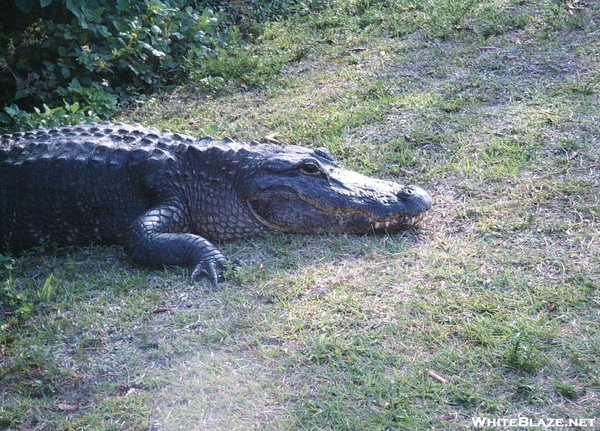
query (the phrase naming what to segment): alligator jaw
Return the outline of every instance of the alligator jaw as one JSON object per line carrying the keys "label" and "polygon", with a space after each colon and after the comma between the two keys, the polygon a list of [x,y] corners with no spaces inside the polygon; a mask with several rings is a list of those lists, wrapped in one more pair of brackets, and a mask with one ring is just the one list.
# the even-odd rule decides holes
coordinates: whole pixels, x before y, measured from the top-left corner
{"label": "alligator jaw", "polygon": [[[280,195],[281,200],[268,200],[267,206],[272,205],[274,201],[281,203],[288,203],[285,210],[278,209],[272,212],[265,212],[264,208],[258,209],[266,201],[254,200],[247,201],[249,210],[256,220],[264,226],[271,229],[286,232],[312,234],[325,232],[336,233],[348,233],[352,234],[379,233],[398,231],[414,227],[423,219],[426,211],[414,214],[405,214],[399,213],[382,218],[358,208],[351,210],[330,212],[325,209],[314,206],[291,193],[286,192],[284,197]],[[289,218],[289,214],[294,214],[293,218]]]}
{"label": "alligator jaw", "polygon": [[389,230],[387,229],[395,230],[399,227],[411,227],[415,226],[423,219],[424,213],[421,213],[415,216],[402,216],[395,218],[391,220],[383,221],[375,221],[372,219],[368,220],[371,224],[372,229],[377,231],[382,230]]}

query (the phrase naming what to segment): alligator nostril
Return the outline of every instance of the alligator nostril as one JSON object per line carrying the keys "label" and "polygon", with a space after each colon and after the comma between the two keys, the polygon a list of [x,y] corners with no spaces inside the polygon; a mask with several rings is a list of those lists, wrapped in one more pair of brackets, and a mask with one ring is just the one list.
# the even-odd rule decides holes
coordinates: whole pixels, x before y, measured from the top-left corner
{"label": "alligator nostril", "polygon": [[415,194],[414,190],[411,188],[408,187],[401,190],[397,193],[398,198],[405,198],[413,195],[414,194]]}

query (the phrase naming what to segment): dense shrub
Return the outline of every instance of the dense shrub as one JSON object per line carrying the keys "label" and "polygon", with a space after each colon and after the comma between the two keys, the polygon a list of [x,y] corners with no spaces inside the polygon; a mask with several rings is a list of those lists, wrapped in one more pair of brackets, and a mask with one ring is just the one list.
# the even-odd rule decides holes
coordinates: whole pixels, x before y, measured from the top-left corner
{"label": "dense shrub", "polygon": [[[182,57],[190,47],[204,46],[208,49],[223,38],[224,18],[212,11],[210,2],[182,0],[148,0],[144,1],[122,0],[14,0],[14,4],[0,21],[0,105],[9,107],[0,113],[0,123],[17,125],[22,128],[36,126],[74,116],[75,121],[98,115],[105,117],[117,111],[119,104],[142,92],[152,91],[180,77]],[[31,116],[24,114],[35,110]]]}
{"label": "dense shrub", "polygon": [[109,117],[139,94],[153,91],[182,78],[185,55],[193,49],[195,59],[209,57],[226,46],[232,28],[236,35],[236,43],[240,42],[238,25],[244,17],[246,22],[281,15],[290,10],[303,8],[304,4],[296,0],[273,1],[259,0],[232,1],[188,0],[8,0],[0,17],[0,107],[0,129],[24,129],[70,122],[77,122],[96,117]]}

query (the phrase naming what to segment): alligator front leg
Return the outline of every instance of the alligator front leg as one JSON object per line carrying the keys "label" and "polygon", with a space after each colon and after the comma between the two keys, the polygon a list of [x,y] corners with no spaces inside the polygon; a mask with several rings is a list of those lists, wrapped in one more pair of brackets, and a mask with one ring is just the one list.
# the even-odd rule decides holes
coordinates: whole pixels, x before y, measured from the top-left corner
{"label": "alligator front leg", "polygon": [[159,267],[167,265],[172,265],[186,267],[191,269],[191,283],[200,275],[206,275],[215,286],[218,281],[219,277],[226,269],[227,259],[213,244],[201,236],[189,233],[178,233],[177,230],[182,230],[183,212],[173,205],[164,204],[147,212],[133,223],[129,232],[125,245],[125,250],[132,260],[141,265],[151,267]]}

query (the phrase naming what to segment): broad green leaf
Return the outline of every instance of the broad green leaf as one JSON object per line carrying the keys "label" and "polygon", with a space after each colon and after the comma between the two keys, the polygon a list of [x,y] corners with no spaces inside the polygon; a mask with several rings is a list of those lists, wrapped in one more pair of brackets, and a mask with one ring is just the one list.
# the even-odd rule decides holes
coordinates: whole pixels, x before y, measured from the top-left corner
{"label": "broad green leaf", "polygon": [[32,9],[35,2],[35,0],[14,0],[16,5],[22,13],[29,13]]}

